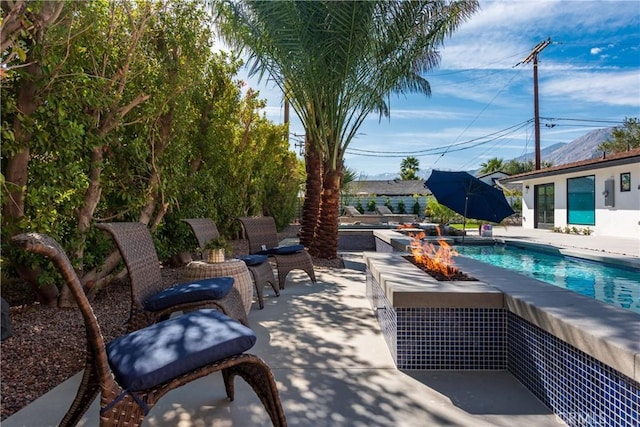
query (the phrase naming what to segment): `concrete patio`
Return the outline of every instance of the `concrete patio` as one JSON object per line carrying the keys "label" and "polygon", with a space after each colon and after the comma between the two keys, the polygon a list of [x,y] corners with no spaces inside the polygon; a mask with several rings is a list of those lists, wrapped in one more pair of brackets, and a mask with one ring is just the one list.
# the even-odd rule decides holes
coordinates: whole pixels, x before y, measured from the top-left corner
{"label": "concrete patio", "polygon": [[[360,253],[345,253],[346,269],[317,268],[318,284],[312,284],[304,273],[292,272],[280,297],[274,297],[270,289],[265,289],[265,309],[259,311],[255,302],[248,318],[259,339],[251,352],[263,358],[271,367],[278,385],[283,406],[290,426],[329,427],[350,426],[397,426],[412,427],[437,425],[458,426],[509,426],[520,425],[555,426],[563,424],[550,411],[507,371],[401,371],[397,370],[365,295],[365,276]],[[230,402],[226,399],[221,375],[217,373],[169,393],[152,410],[145,420],[146,426],[270,426],[270,420],[254,393],[242,379],[236,378],[236,401]],[[80,376],[76,375],[14,415],[3,421],[3,427],[57,425],[73,398]],[[80,424],[84,426],[98,426],[97,399]]]}

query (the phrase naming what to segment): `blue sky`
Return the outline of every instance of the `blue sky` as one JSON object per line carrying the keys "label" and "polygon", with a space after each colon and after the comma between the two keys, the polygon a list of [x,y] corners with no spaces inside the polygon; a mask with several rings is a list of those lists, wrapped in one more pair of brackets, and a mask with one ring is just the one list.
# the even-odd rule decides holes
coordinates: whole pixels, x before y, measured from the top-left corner
{"label": "blue sky", "polygon": [[[514,66],[526,57],[538,43],[550,37],[551,43],[538,55],[538,74],[542,148],[558,143],[568,143],[594,129],[613,126],[622,122],[625,117],[640,117],[640,1],[480,1],[481,9],[440,48],[441,65],[426,76],[432,87],[432,97],[417,96],[393,97],[391,103],[391,118],[381,120],[373,114],[363,125],[345,155],[346,166],[365,178],[374,178],[380,173],[399,173],[401,160],[412,155],[420,160],[420,169],[467,170],[476,169],[489,158],[498,157],[508,160],[534,150],[533,67],[531,63]],[[257,89],[267,101],[266,116],[275,122],[283,121],[282,95],[274,85],[248,78],[249,85]],[[302,135],[304,131],[292,110],[291,134]]]}

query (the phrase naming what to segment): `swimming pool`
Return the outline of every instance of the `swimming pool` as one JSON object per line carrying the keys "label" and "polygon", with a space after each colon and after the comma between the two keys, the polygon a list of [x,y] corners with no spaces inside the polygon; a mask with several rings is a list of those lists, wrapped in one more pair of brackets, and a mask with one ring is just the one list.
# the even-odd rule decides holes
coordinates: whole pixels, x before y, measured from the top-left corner
{"label": "swimming pool", "polygon": [[640,313],[640,272],[623,269],[577,258],[560,255],[551,254],[509,245],[476,246],[467,245],[455,247],[459,254],[489,264],[518,272],[533,278],[573,291],[600,301]]}

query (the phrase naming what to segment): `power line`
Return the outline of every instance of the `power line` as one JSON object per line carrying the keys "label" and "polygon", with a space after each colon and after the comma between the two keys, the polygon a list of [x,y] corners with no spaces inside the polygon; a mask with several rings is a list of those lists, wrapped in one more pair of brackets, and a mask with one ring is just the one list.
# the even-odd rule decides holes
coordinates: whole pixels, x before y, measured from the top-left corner
{"label": "power line", "polygon": [[[478,147],[493,142],[499,141],[529,125],[533,122],[533,118],[527,120],[492,133],[487,134],[483,136],[443,146],[411,151],[384,151],[360,149],[351,147],[347,148],[346,153],[357,156],[383,158],[400,158],[409,156],[420,157],[432,156],[436,155],[443,156],[444,154],[463,151]],[[612,124],[622,124],[622,121],[589,119],[561,118],[541,117],[542,120],[549,121],[568,121],[588,123],[592,123],[595,125],[581,124],[555,124],[552,126],[598,128],[595,124],[599,123]]]}
{"label": "power line", "polygon": [[625,121],[605,120],[585,119],[563,118],[541,117],[540,118],[541,120],[558,121],[574,121],[592,123],[596,123],[619,124],[623,124],[624,122]]}
{"label": "power line", "polygon": [[[350,147],[346,150],[349,152],[357,152],[352,154],[363,153],[392,154],[403,154],[427,153],[431,151],[435,151],[443,149],[442,147],[430,148],[422,150],[412,151],[380,151],[360,149]],[[447,147],[454,147],[467,144],[470,144],[482,139],[490,137],[510,130],[514,128],[519,127],[524,123],[530,123],[531,119],[527,120],[527,121],[516,124],[495,132],[479,137],[475,138],[465,141],[454,143],[447,145]]]}
{"label": "power line", "polygon": [[420,157],[435,155],[443,155],[449,152],[458,152],[474,148],[498,140],[514,133],[531,123],[531,119],[510,127],[478,138],[453,144],[422,150],[414,151],[392,152],[387,152],[368,150],[364,150],[349,148],[345,152],[349,154],[367,157],[392,158],[397,158],[409,156]]}

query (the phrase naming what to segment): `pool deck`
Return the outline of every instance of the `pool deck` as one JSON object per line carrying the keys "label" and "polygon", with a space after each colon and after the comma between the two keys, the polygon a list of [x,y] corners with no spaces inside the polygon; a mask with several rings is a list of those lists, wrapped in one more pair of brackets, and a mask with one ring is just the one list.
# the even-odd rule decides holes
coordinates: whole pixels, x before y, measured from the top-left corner
{"label": "pool deck", "polygon": [[[292,272],[280,297],[274,297],[270,289],[265,289],[265,308],[257,311],[255,302],[248,318],[259,339],[251,352],[264,359],[273,370],[289,427],[351,427],[494,426],[528,425],[545,427],[563,425],[541,402],[507,371],[403,371],[396,368],[379,326],[365,296],[365,276],[361,253],[344,254],[348,269],[316,268],[318,283],[312,284],[304,273]],[[215,373],[171,392],[162,398],[145,419],[144,426],[271,426],[270,421],[257,397],[242,379],[236,378],[236,399],[233,403],[226,400],[221,374]],[[1,423],[3,427],[36,427],[57,425],[74,395],[79,379],[76,375]],[[79,425],[98,426],[97,399]]]}
{"label": "pool deck", "polygon": [[[276,298],[269,289],[265,289],[265,309],[259,311],[255,302],[248,318],[259,340],[251,352],[261,357],[271,366],[278,385],[283,406],[290,426],[329,427],[371,427],[384,426],[413,427],[436,425],[459,426],[511,426],[515,425],[554,426],[563,425],[550,411],[509,373],[501,371],[403,371],[396,368],[374,315],[365,296],[365,275],[361,252],[344,253],[346,269],[315,268],[319,283],[312,284],[304,273],[292,272],[280,297]],[[145,419],[144,426],[267,426],[271,424],[257,397],[242,379],[236,379],[236,401],[226,401],[221,375],[217,373],[168,393]],[[640,239],[611,239],[593,236],[572,236],[538,230],[524,230],[518,227],[496,227],[494,237],[544,243],[608,255],[638,258]],[[5,427],[27,426],[34,427],[57,425],[74,395],[79,379],[76,375],[1,423]],[[99,424],[97,399],[79,425],[92,426]]]}
{"label": "pool deck", "polygon": [[610,257],[630,258],[640,259],[640,231],[630,231],[628,238],[591,235],[587,236],[561,233],[557,233],[550,230],[532,229],[527,229],[520,227],[509,227],[499,226],[493,228],[493,237],[503,239],[512,239],[521,242],[527,242],[547,244],[557,247],[585,251],[585,253],[599,253],[602,255]]}

